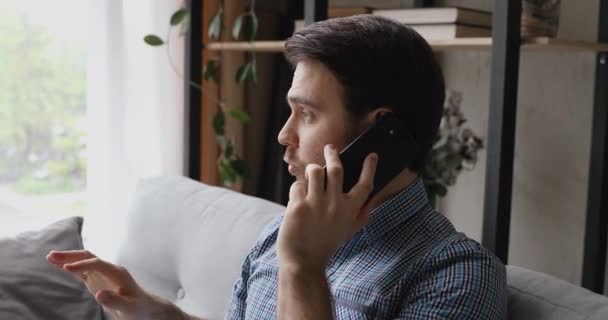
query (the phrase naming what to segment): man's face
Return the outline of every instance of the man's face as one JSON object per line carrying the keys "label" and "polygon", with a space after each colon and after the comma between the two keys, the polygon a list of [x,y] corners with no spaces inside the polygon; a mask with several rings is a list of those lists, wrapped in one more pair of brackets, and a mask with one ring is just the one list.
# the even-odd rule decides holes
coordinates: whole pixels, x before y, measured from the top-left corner
{"label": "man's face", "polygon": [[321,166],[325,165],[323,149],[326,144],[334,144],[339,151],[346,146],[353,139],[357,136],[359,124],[354,122],[347,112],[343,97],[343,87],[327,67],[318,61],[310,60],[305,60],[298,63],[294,75],[292,85],[287,95],[287,99],[292,113],[278,135],[278,142],[286,147],[284,159],[289,165],[289,172],[299,180],[304,180],[305,168],[307,164],[315,163]]}

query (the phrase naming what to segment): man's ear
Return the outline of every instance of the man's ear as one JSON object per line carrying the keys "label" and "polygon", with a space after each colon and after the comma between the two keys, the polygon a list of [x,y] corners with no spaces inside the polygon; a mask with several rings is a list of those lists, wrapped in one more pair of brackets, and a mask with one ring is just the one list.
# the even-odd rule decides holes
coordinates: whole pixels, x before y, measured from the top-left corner
{"label": "man's ear", "polygon": [[358,125],[358,131],[357,135],[368,129],[373,126],[376,122],[378,116],[381,114],[389,112],[393,112],[390,108],[386,107],[380,107],[369,112],[362,118]]}
{"label": "man's ear", "polygon": [[390,108],[386,107],[382,107],[375,109],[367,114],[366,119],[366,124],[371,126],[372,125],[376,122],[377,117],[382,114],[390,112],[393,112]]}

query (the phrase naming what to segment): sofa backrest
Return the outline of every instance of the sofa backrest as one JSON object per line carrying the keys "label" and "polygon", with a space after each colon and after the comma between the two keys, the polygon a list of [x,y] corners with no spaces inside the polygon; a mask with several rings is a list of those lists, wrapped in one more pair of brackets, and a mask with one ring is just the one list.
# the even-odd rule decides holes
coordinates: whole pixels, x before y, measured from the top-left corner
{"label": "sofa backrest", "polygon": [[507,266],[507,278],[509,293],[508,299],[510,319],[517,320],[608,320],[608,298],[546,274],[514,266]]}
{"label": "sofa backrest", "polygon": [[213,319],[223,318],[230,299],[233,285],[240,275],[242,263],[264,226],[284,211],[284,207],[274,203],[245,195],[223,188],[209,186],[184,177],[150,177],[138,183],[129,214],[125,241],[118,251],[116,262],[130,270],[136,280],[146,289],[174,303],[190,314]]}
{"label": "sofa backrest", "polygon": [[[233,285],[240,275],[242,263],[264,226],[286,209],[277,204],[222,188],[214,187],[183,177],[156,177],[143,180],[138,184],[128,219],[126,242],[119,249],[116,262],[130,270],[135,278],[144,288],[174,303],[190,314],[211,319],[223,319],[230,298]],[[593,320],[608,319],[608,298],[545,274],[513,266],[507,266],[510,320],[576,320],[580,319]]]}

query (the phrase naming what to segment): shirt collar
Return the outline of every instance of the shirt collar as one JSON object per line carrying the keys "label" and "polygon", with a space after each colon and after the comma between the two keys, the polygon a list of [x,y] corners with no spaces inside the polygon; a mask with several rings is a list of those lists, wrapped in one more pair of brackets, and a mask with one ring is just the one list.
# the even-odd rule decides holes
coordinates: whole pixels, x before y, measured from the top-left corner
{"label": "shirt collar", "polygon": [[363,229],[372,242],[384,234],[403,223],[422,208],[429,205],[422,178],[418,177],[415,181],[401,191],[395,196],[385,201],[380,205],[373,209],[371,213],[370,219]]}

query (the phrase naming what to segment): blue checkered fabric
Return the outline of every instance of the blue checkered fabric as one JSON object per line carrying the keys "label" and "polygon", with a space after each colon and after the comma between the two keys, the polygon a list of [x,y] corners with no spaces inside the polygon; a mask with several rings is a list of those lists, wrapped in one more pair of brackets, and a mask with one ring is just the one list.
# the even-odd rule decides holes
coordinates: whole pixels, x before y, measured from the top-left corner
{"label": "blue checkered fabric", "polygon": [[[418,180],[397,195],[374,209],[369,222],[356,236],[337,251],[327,266],[326,275],[331,294],[335,319],[488,319],[497,320],[506,319],[507,300],[506,273],[504,265],[490,252],[475,241],[456,231],[451,223],[429,205],[422,180]],[[240,279],[234,285],[232,300],[225,319],[276,319],[278,266],[275,247],[278,231],[282,220],[280,216],[266,227],[244,262]]]}

